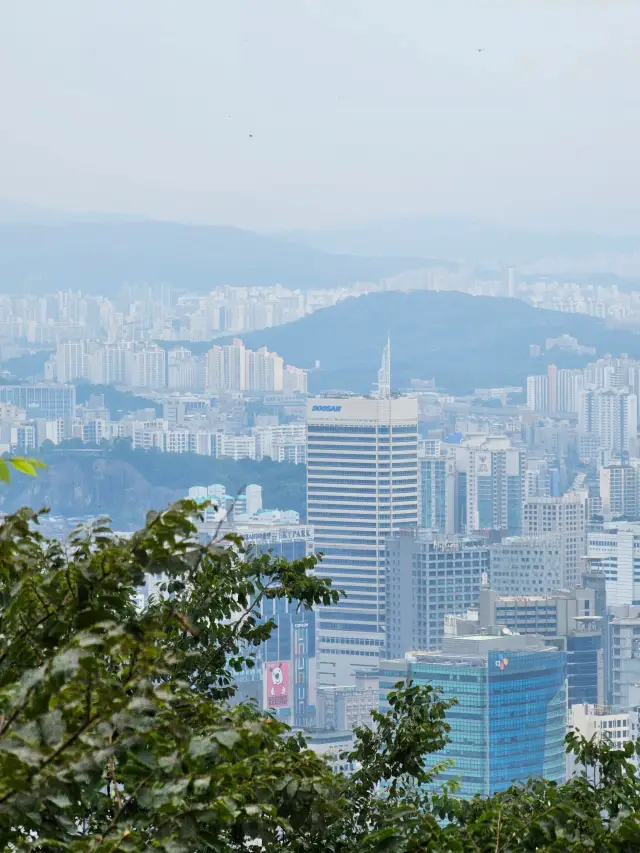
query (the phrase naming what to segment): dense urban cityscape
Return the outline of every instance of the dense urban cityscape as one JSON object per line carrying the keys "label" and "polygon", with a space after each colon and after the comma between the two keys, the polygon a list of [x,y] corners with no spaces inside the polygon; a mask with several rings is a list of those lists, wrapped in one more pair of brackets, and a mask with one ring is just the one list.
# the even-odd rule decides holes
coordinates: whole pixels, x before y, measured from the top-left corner
{"label": "dense urban cityscape", "polygon": [[[516,765],[522,782],[542,766],[545,777],[561,782],[569,771],[562,744],[570,726],[586,733],[614,722],[618,738],[634,740],[640,725],[640,675],[633,637],[640,629],[640,580],[635,553],[640,551],[640,361],[623,354],[600,354],[567,333],[529,345],[531,360],[545,362],[544,372],[527,376],[525,386],[477,388],[464,397],[452,394],[427,377],[429,366],[404,390],[393,387],[393,335],[385,344],[377,379],[367,397],[344,391],[309,395],[306,378],[321,364],[291,365],[265,347],[247,348],[241,334],[297,321],[307,314],[381,290],[416,289],[415,274],[373,285],[303,293],[280,288],[220,288],[205,297],[178,296],[168,288],[128,288],[115,300],[72,292],[2,298],[2,353],[9,367],[26,355],[32,375],[13,380],[9,369],[0,388],[2,451],[29,456],[45,451],[101,454],[120,444],[142,453],[189,454],[233,462],[270,460],[307,469],[304,505],[263,507],[263,483],[248,484],[234,493],[231,483],[195,479],[182,496],[207,505],[199,526],[202,538],[234,531],[254,550],[289,558],[322,554],[318,571],[347,595],[337,606],[308,612],[301,621],[295,609],[275,613],[278,630],[258,653],[259,665],[237,676],[237,699],[251,699],[318,741],[318,748],[336,756],[399,679],[447,683],[447,673],[466,668],[482,685],[506,654],[511,677],[529,678],[536,667],[553,672],[526,701],[548,721],[537,739],[513,705],[514,735],[509,767],[495,766],[489,743],[468,768],[468,735],[459,741],[455,715],[466,713],[463,700],[450,715],[453,735],[443,754],[455,760],[452,778],[464,768],[463,795],[490,794],[513,780]],[[557,311],[581,311],[632,325],[631,301],[617,300],[615,288],[599,288],[594,301],[578,285],[546,284],[547,302],[540,297],[542,285],[523,287],[512,267],[498,281],[470,291],[524,299]],[[132,409],[113,418],[103,390],[131,394]],[[43,523],[61,536],[75,523],[93,520],[86,514],[68,521],[54,515]],[[582,367],[562,368],[553,363],[554,353],[580,358]],[[439,286],[429,269],[419,277],[424,289]],[[140,606],[158,586],[157,578],[139,592]],[[481,702],[485,720],[492,715],[491,690]],[[279,694],[274,699],[273,666],[283,678]],[[461,280],[449,276],[440,287],[463,286]]]}
{"label": "dense urban cityscape", "polygon": [[276,0],[258,3],[63,0],[55,5],[8,4],[0,29],[0,72],[4,85],[0,205],[0,851],[42,853],[633,853],[640,850],[640,218],[637,158],[640,6],[617,3],[344,0],[339,4]]}

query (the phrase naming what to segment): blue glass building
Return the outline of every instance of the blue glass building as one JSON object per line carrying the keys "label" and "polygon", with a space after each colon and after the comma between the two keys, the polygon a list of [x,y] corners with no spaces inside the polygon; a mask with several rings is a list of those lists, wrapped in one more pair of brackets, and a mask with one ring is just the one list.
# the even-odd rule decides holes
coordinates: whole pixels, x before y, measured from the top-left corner
{"label": "blue glass building", "polygon": [[488,796],[508,788],[512,783],[540,777],[559,782],[565,780],[566,688],[566,654],[555,648],[546,647],[533,637],[515,636],[475,636],[446,639],[440,652],[414,653],[399,661],[380,661],[380,695],[383,709],[388,691],[400,680],[407,678],[417,683],[429,683],[440,688],[444,698],[457,698],[457,704],[448,711],[447,720],[451,726],[450,741],[442,752],[426,757],[430,766],[450,758],[454,765],[439,775],[436,785],[455,778],[459,783],[459,795],[465,797],[478,795]]}

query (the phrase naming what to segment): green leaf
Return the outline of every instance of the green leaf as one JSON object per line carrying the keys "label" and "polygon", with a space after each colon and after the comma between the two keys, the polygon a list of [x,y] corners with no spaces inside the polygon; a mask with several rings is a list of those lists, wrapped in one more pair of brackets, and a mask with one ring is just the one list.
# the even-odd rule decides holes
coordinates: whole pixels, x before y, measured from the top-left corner
{"label": "green leaf", "polygon": [[10,483],[10,474],[8,465],[5,460],[0,458],[0,481],[7,483]]}
{"label": "green leaf", "polygon": [[20,457],[9,458],[8,461],[16,470],[30,476],[36,477],[36,471],[34,466],[31,461]]}
{"label": "green leaf", "polygon": [[227,729],[225,730],[216,732],[214,735],[215,739],[222,745],[228,749],[232,749],[240,739],[240,737],[238,733],[232,729]]}

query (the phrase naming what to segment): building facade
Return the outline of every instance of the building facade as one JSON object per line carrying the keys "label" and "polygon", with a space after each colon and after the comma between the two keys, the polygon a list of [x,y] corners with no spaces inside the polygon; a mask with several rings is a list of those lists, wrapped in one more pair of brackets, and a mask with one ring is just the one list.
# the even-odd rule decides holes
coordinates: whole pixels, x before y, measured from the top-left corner
{"label": "building facade", "polygon": [[386,694],[398,681],[409,678],[415,682],[441,686],[443,698],[456,698],[458,703],[447,711],[447,720],[451,727],[449,743],[438,753],[427,757],[428,767],[449,758],[454,764],[439,774],[437,784],[456,779],[461,784],[458,792],[461,797],[490,796],[507,788],[514,783],[541,777],[561,783],[565,778],[565,743],[567,702],[565,682],[566,658],[564,652],[545,646],[537,638],[521,636],[484,637],[458,637],[445,640],[442,652],[409,653],[404,660],[383,660],[380,664],[380,697],[383,710]]}
{"label": "building facade", "polygon": [[536,536],[552,533],[561,534],[563,549],[563,577],[561,585],[567,587],[573,587],[579,584],[584,565],[583,557],[585,553],[585,526],[586,512],[584,495],[577,493],[568,493],[560,497],[536,497],[525,500],[523,507],[523,534],[527,536]]}
{"label": "building facade", "polygon": [[491,587],[501,594],[508,595],[550,595],[563,586],[563,543],[560,534],[549,533],[533,536],[506,537],[500,542],[490,545],[490,560],[489,579]]}
{"label": "building facade", "polygon": [[401,531],[387,539],[386,564],[386,596],[387,632],[386,655],[390,658],[399,658],[412,649],[431,650],[440,648],[444,638],[445,615],[452,613],[463,613],[469,608],[477,605],[481,584],[489,570],[489,549],[485,540],[457,537],[439,538],[422,531]]}
{"label": "building facade", "polygon": [[324,555],[317,573],[331,578],[335,587],[345,590],[347,597],[331,608],[319,613],[319,677],[326,686],[342,686],[353,682],[355,668],[365,664],[376,665],[385,643],[385,555],[387,538],[393,531],[418,527],[417,398],[392,396],[365,398],[318,398],[307,401],[307,520],[315,529],[316,550]]}

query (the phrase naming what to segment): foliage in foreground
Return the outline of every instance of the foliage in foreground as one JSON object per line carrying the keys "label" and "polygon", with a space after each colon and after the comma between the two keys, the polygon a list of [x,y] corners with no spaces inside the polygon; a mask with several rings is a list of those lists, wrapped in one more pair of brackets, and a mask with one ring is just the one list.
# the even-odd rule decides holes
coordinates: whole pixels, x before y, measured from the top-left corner
{"label": "foliage in foreground", "polygon": [[[562,786],[538,780],[485,800],[459,801],[452,790],[432,792],[437,770],[425,771],[421,757],[445,746],[447,704],[432,688],[401,684],[390,697],[390,712],[376,714],[376,728],[359,730],[351,757],[358,769],[350,779],[334,772],[282,724],[248,706],[229,706],[234,671],[251,664],[250,653],[274,628],[258,619],[262,598],[286,598],[305,607],[335,603],[339,594],[312,572],[315,560],[285,561],[245,554],[238,538],[201,546],[189,514],[197,512],[194,504],[185,503],[149,517],[146,526],[129,539],[116,538],[106,525],[77,532],[65,546],[39,536],[31,511],[23,510],[0,526],[0,844],[3,849],[90,851],[219,851],[250,850],[337,853],[368,851],[624,851],[640,849],[640,787],[631,761],[632,747],[622,751],[573,738],[569,744],[586,766],[585,774]],[[142,612],[136,609],[135,589],[148,574],[162,576],[169,596],[152,601]]]}

